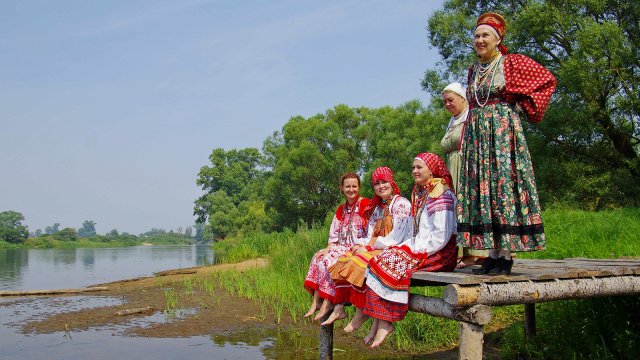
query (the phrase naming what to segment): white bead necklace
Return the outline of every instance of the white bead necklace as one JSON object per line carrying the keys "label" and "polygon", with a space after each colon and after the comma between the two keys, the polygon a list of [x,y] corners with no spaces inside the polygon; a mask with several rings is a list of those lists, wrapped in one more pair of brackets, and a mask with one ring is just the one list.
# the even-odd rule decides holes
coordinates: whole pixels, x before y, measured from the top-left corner
{"label": "white bead necklace", "polygon": [[[480,107],[484,106],[488,103],[491,93],[491,88],[496,72],[497,66],[502,56],[503,55],[499,53],[494,60],[485,67],[482,63],[476,65],[474,83],[474,94],[476,101]],[[488,89],[486,98],[484,102],[481,102],[478,96],[477,91],[478,87],[479,87],[489,78],[488,74],[491,73],[490,81],[488,84],[489,89]]]}

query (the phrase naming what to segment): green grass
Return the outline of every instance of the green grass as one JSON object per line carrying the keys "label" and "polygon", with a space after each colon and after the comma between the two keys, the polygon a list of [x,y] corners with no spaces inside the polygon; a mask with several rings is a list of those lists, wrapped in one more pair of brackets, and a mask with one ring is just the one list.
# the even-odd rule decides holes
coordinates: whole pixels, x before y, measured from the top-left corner
{"label": "green grass", "polygon": [[[502,349],[501,356],[506,359],[529,358],[553,359],[557,358],[594,359],[633,358],[640,350],[640,320],[636,310],[640,302],[637,297],[630,297],[544,303],[536,305],[538,336],[535,342],[526,342],[522,333],[523,306],[494,307],[493,321],[487,326],[487,330],[507,329],[499,332]],[[319,249],[327,245],[327,228],[313,229],[302,228],[296,232],[288,230],[272,234],[256,234],[241,238],[228,239],[214,245],[216,254],[224,254],[225,262],[236,262],[260,256],[268,257],[271,263],[268,268],[234,272],[217,273],[213,275],[225,289],[259,303],[276,314],[276,321],[280,322],[285,313],[295,322],[303,321],[302,316],[310,304],[310,296],[302,287],[311,256]],[[578,257],[611,258],[622,256],[640,256],[640,209],[623,209],[598,212],[552,209],[544,213],[545,229],[548,243],[546,251],[531,253],[518,253],[519,258],[555,258]],[[396,330],[384,346],[415,353],[421,353],[456,346],[458,339],[458,324],[454,321],[410,312],[406,319],[396,324]],[[411,292],[431,296],[441,296],[442,287],[413,288]],[[362,337],[368,330],[368,324],[355,335]],[[345,324],[343,319],[337,326]]]}

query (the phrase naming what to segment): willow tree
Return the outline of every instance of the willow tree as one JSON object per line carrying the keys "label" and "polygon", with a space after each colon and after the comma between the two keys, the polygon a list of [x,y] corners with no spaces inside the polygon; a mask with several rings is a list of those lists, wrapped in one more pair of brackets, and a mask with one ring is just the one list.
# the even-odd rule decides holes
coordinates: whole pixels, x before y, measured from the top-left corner
{"label": "willow tree", "polygon": [[623,205],[636,205],[640,203],[640,1],[582,0],[529,0],[472,1],[452,0],[445,2],[443,9],[435,12],[428,20],[429,41],[439,52],[443,59],[437,68],[426,71],[422,84],[426,91],[436,95],[451,79],[467,83],[467,69],[475,60],[472,48],[472,34],[476,17],[487,10],[501,12],[508,21],[505,42],[510,52],[523,53],[535,59],[553,72],[559,83],[545,118],[541,124],[527,125],[527,135],[544,204],[555,201],[574,203],[594,209]]}

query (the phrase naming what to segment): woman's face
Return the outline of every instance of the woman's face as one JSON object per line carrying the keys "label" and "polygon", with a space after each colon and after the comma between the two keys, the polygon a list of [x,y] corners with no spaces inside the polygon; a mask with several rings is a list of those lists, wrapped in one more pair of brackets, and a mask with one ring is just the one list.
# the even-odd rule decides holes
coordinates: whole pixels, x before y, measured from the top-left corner
{"label": "woman's face", "polygon": [[373,185],[375,194],[381,197],[385,201],[391,197],[393,189],[391,183],[387,181],[383,180],[379,180]]}
{"label": "woman's face", "polygon": [[352,178],[346,178],[343,182],[341,189],[349,204],[353,203],[357,199],[359,194],[359,190],[358,179]]}
{"label": "woman's face", "polygon": [[454,117],[459,115],[465,110],[466,106],[466,101],[462,97],[455,93],[446,91],[448,92],[443,93],[442,97],[446,110]]}
{"label": "woman's face", "polygon": [[433,178],[433,174],[423,160],[414,159],[413,163],[413,167],[412,174],[414,178],[415,183],[423,186],[427,185],[429,181]]}
{"label": "woman's face", "polygon": [[483,60],[488,60],[496,54],[496,49],[500,42],[500,39],[486,26],[479,26],[474,33],[474,40],[473,45],[477,55]]}

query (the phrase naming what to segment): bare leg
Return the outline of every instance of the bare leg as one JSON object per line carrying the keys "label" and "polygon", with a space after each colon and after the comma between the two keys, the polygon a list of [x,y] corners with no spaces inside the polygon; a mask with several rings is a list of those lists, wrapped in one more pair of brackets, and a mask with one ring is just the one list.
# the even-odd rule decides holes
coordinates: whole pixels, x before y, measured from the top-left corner
{"label": "bare leg", "polygon": [[344,304],[336,304],[331,314],[328,319],[321,323],[321,325],[328,325],[333,323],[334,321],[342,319],[346,317],[346,314],[344,310]]}
{"label": "bare leg", "polygon": [[370,331],[364,339],[365,344],[369,345],[373,340],[377,332],[379,324],[379,319],[375,318],[374,318]]}
{"label": "bare leg", "polygon": [[355,331],[369,318],[367,315],[363,314],[363,310],[359,308],[356,308],[356,313],[354,317],[344,329],[344,331],[350,333]]}
{"label": "bare leg", "polygon": [[378,329],[374,338],[373,342],[370,347],[374,348],[380,345],[390,333],[392,333],[395,329],[394,325],[390,322],[384,320],[380,320],[379,322]]}
{"label": "bare leg", "polygon": [[320,296],[318,291],[316,290],[315,289],[313,296],[313,298],[311,306],[309,310],[304,316],[305,318],[310,316],[314,314],[319,308],[318,307]]}
{"label": "bare leg", "polygon": [[328,312],[332,311],[333,307],[333,305],[330,300],[324,299],[319,311],[314,318],[314,320],[319,320],[325,316]]}

